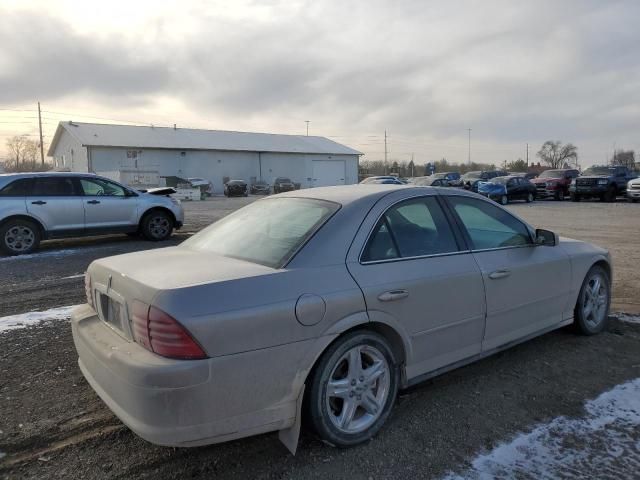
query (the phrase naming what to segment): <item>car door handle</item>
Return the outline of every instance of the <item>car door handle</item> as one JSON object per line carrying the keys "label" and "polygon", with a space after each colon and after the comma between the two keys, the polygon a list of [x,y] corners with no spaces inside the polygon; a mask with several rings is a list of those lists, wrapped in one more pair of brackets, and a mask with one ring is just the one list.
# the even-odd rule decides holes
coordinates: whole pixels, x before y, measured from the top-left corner
{"label": "car door handle", "polygon": [[508,277],[512,273],[508,270],[497,270],[491,273],[487,276],[491,279],[499,279]]}
{"label": "car door handle", "polygon": [[97,200],[91,200],[86,202],[89,204],[98,204],[101,202]]}
{"label": "car door handle", "polygon": [[48,202],[44,201],[39,200],[37,201],[32,201],[31,203],[35,205],[43,205],[47,203]]}
{"label": "car door handle", "polygon": [[394,290],[385,292],[379,295],[378,299],[383,302],[387,302],[397,300],[403,299],[409,296],[408,290],[400,289],[398,290]]}

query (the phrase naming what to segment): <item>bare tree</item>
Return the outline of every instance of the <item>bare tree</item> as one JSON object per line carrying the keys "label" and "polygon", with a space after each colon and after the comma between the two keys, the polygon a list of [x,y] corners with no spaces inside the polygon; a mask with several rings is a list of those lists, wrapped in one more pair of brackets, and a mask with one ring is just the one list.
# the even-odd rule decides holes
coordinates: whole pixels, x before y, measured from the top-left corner
{"label": "bare tree", "polygon": [[4,169],[9,172],[34,171],[47,171],[53,167],[50,163],[41,164],[39,161],[40,146],[39,142],[29,139],[25,136],[14,136],[7,140],[6,145],[8,149],[8,158],[4,165]]}
{"label": "bare tree", "polygon": [[536,154],[540,159],[546,163],[553,169],[557,169],[563,167],[565,163],[569,163],[569,161],[577,163],[577,147],[570,143],[564,144],[564,145],[559,141],[554,141],[548,140],[543,144],[541,149]]}
{"label": "bare tree", "polygon": [[27,143],[30,141],[24,136],[15,136],[10,138],[6,141],[6,145],[9,151],[10,158],[9,160],[14,164],[16,169],[20,169],[20,164],[24,159],[25,152],[27,148]]}
{"label": "bare tree", "polygon": [[623,150],[616,150],[611,160],[611,165],[618,165],[627,167],[631,170],[635,170],[635,152],[632,150],[627,151]]}

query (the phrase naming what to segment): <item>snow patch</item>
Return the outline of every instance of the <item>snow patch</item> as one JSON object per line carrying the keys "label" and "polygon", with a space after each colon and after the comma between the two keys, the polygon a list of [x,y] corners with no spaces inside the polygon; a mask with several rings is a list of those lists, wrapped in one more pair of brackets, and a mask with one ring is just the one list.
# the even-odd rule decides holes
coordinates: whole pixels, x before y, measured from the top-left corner
{"label": "snow patch", "polygon": [[0,262],[16,261],[36,258],[49,257],[61,257],[71,255],[83,249],[63,249],[61,250],[54,250],[35,253],[30,254],[18,255],[12,256],[0,257]]}
{"label": "snow patch", "polygon": [[72,305],[74,306],[69,306],[54,308],[49,310],[30,312],[10,316],[0,317],[0,333],[33,325],[45,322],[62,320],[66,320],[70,319],[72,310],[79,305]]}
{"label": "snow patch", "polygon": [[617,313],[613,315],[618,319],[618,320],[629,323],[633,323],[640,324],[640,315],[635,315],[624,313]]}
{"label": "snow patch", "polygon": [[542,479],[598,477],[597,471],[608,478],[625,478],[640,470],[640,444],[638,430],[640,423],[640,378],[617,386],[585,404],[586,416],[578,418],[559,417],[546,424],[539,425],[529,433],[519,434],[511,441],[498,446],[488,453],[479,456],[471,462],[471,467],[459,474],[450,473],[445,479],[538,478]]}

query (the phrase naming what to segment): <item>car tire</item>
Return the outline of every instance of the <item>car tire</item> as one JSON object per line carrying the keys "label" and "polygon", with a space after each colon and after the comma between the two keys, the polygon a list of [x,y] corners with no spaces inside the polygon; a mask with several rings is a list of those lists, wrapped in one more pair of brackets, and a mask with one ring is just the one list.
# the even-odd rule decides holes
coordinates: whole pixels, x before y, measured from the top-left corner
{"label": "car tire", "polygon": [[638,201],[638,199],[633,198],[629,200],[632,202],[630,203],[637,203]]}
{"label": "car tire", "polygon": [[532,193],[528,193],[526,200],[527,203],[530,203],[534,201],[534,195]]}
{"label": "car tire", "polygon": [[0,228],[0,251],[8,255],[18,255],[31,253],[38,248],[41,238],[41,232],[39,226],[34,222],[24,219],[16,219],[5,222]]}
{"label": "car tire", "polygon": [[325,351],[318,361],[307,383],[308,392],[306,402],[311,424],[321,439],[332,446],[341,447],[349,447],[368,441],[378,432],[388,417],[395,402],[398,388],[399,372],[397,361],[389,344],[383,336],[371,331],[355,331],[340,338]]}
{"label": "car tire", "polygon": [[617,193],[615,187],[610,187],[602,197],[602,201],[609,202],[607,203],[615,202]]}
{"label": "car tire", "polygon": [[499,203],[502,205],[507,205],[508,203],[508,196],[506,195],[502,195],[499,200]]}
{"label": "car tire", "polygon": [[167,239],[170,237],[174,227],[173,220],[169,214],[161,210],[151,210],[153,211],[146,213],[141,222],[141,232],[145,239],[152,241],[162,241]]}
{"label": "car tire", "polygon": [[574,193],[571,193],[570,196],[571,201],[576,202],[580,202],[581,198],[580,196]]}
{"label": "car tire", "polygon": [[609,275],[601,266],[595,265],[588,272],[583,282],[574,311],[574,329],[579,333],[583,335],[593,335],[601,332],[606,327],[611,299],[611,288]]}

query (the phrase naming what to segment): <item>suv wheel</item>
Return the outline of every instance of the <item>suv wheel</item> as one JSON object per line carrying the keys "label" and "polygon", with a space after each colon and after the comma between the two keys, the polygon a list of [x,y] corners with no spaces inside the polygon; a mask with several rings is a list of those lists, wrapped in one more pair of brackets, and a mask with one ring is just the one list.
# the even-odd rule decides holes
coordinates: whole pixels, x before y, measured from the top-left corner
{"label": "suv wheel", "polygon": [[311,421],[319,436],[329,444],[340,447],[347,447],[367,441],[378,432],[388,417],[395,401],[398,388],[398,368],[391,349],[386,339],[377,333],[366,331],[357,331],[346,335],[333,344],[321,357],[310,378],[307,402]]}
{"label": "suv wheel", "polygon": [[0,250],[9,255],[17,255],[30,253],[38,248],[41,238],[40,231],[37,225],[31,221],[20,219],[10,220],[0,227]]}
{"label": "suv wheel", "polygon": [[166,212],[159,210],[153,210],[145,215],[141,223],[141,230],[143,235],[147,240],[156,241],[161,241],[169,238],[173,230],[173,220]]}
{"label": "suv wheel", "polygon": [[612,186],[607,189],[607,190],[605,194],[603,195],[602,200],[606,202],[615,202],[617,193],[615,188],[616,187]]}

